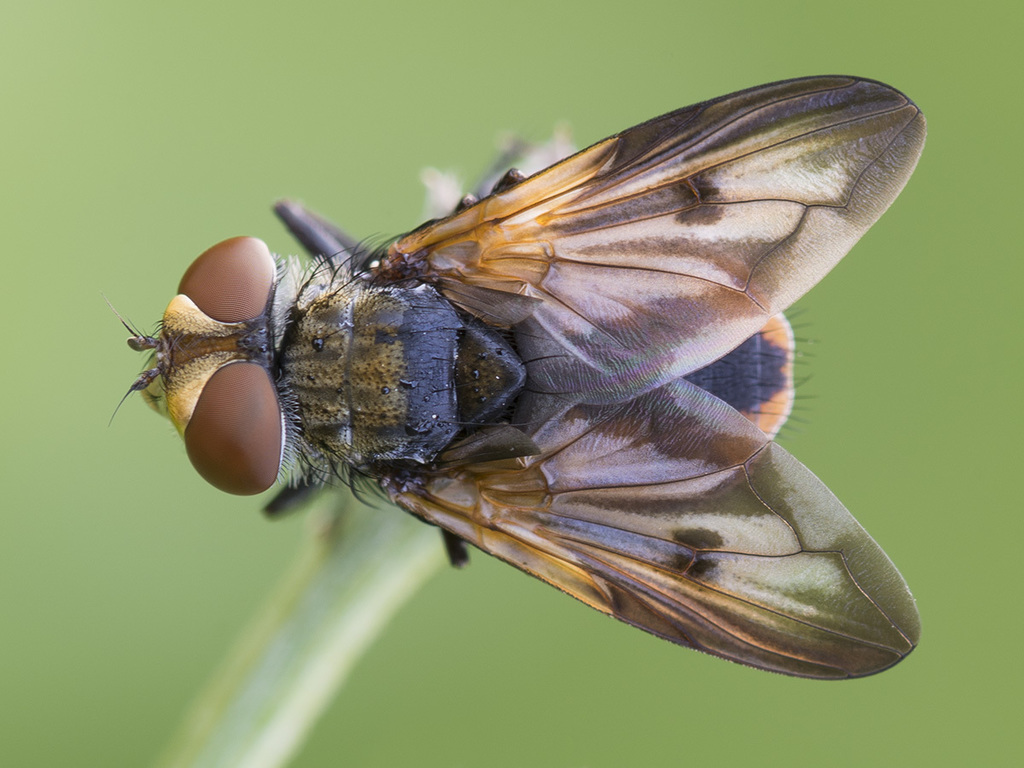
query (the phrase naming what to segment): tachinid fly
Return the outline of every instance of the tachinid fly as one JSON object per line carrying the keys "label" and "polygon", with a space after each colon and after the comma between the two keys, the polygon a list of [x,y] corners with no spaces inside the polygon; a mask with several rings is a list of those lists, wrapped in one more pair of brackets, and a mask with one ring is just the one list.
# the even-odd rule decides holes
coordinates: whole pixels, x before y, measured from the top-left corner
{"label": "tachinid fly", "polygon": [[233,493],[257,493],[284,482],[275,510],[305,487],[317,487],[354,472],[374,479],[393,502],[443,529],[453,561],[463,559],[465,541],[630,624],[682,645],[763,669],[814,678],[861,677],[893,666],[913,649],[920,635],[916,605],[902,577],[878,546],[816,477],[772,440],[790,405],[792,338],[782,312],[826,274],[894,200],[912,173],[925,141],[925,118],[906,96],[880,83],[846,77],[818,77],[774,83],[691,106],[628,129],[531,176],[509,171],[483,199],[467,196],[448,217],[429,221],[366,261],[355,260],[351,238],[297,203],[280,204],[277,211],[314,259],[312,268],[274,257],[260,240],[239,237],[216,245],[191,264],[164,316],[159,336],[133,336],[132,348],[155,350],[154,364],[132,386],[175,424],[198,471],[215,486]]}

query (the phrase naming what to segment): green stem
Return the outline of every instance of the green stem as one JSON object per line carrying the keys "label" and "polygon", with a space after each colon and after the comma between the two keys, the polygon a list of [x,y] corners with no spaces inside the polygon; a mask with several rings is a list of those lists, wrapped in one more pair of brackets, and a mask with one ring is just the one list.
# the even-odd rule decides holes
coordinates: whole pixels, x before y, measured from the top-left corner
{"label": "green stem", "polygon": [[437,530],[395,509],[373,509],[348,497],[337,501],[338,510],[313,518],[322,522],[301,553],[299,558],[192,709],[159,766],[163,768],[197,768],[201,766],[240,766],[266,768],[284,765],[291,758],[356,663],[398,609],[445,561]]}

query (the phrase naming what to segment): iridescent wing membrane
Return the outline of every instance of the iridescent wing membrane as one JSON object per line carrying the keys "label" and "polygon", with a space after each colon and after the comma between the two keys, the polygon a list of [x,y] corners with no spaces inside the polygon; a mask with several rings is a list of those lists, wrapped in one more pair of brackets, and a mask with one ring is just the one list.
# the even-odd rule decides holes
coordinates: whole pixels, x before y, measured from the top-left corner
{"label": "iridescent wing membrane", "polygon": [[616,135],[450,218],[421,229],[399,240],[391,249],[391,261],[446,283],[470,284],[533,297],[542,300],[520,334],[523,356],[535,361],[530,370],[533,389],[580,394],[591,401],[616,400],[670,381],[716,360],[764,326],[770,316],[787,308],[828,272],[890,204],[909,178],[924,141],[924,116],[904,95],[878,83],[840,78],[814,78],[764,86],[670,113]]}
{"label": "iridescent wing membrane", "polygon": [[419,483],[384,483],[395,502],[598,609],[674,642],[766,670],[819,678],[860,677],[892,666],[912,650],[919,636],[918,612],[905,582],[879,547],[816,477],[734,409],[682,378],[727,354],[819,281],[893,201],[910,176],[923,146],[926,125],[920,110],[902,94],[877,82],[830,76],[776,83],[682,109],[623,132],[441,221],[431,223],[396,241],[378,272],[383,279],[413,277],[436,284],[452,302],[490,322],[502,321],[503,303],[487,296],[528,298],[528,317],[508,320],[527,368],[527,387],[513,420],[540,448],[536,456],[424,474]]}

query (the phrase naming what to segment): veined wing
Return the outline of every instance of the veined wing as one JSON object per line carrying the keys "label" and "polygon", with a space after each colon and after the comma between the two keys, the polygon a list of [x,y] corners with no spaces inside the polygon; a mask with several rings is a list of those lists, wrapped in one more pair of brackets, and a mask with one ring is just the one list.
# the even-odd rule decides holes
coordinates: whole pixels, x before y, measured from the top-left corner
{"label": "veined wing", "polygon": [[809,677],[838,678],[868,675],[893,665],[912,650],[919,636],[918,612],[905,582],[884,553],[827,488],[808,470],[732,408],[683,379],[619,404],[550,406],[550,418],[536,423],[530,434],[542,453],[512,462],[484,464],[424,479],[422,486],[390,487],[392,500],[480,548],[548,582],[601,611],[674,642],[762,669]]}
{"label": "veined wing", "polygon": [[670,113],[611,137],[451,217],[418,229],[393,244],[381,273],[435,279],[457,304],[465,284],[537,298],[530,318],[517,326],[519,348],[530,367],[531,387],[550,392],[572,392],[592,402],[613,402],[655,388],[714,361],[762,328],[770,316],[785,309],[827,273],[893,201],[908,179],[924,146],[925,122],[920,110],[900,92],[876,82],[837,76],[788,81],[754,88]]}

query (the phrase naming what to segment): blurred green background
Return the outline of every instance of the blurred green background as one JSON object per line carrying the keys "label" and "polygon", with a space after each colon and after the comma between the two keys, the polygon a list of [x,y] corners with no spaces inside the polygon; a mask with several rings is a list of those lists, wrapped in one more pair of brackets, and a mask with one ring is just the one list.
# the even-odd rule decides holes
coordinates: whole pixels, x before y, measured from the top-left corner
{"label": "blurred green background", "polygon": [[0,576],[0,765],[132,766],[149,764],[164,747],[189,703],[290,561],[304,531],[301,518],[271,524],[258,515],[259,500],[225,497],[198,479],[171,429],[132,398],[108,427],[110,415],[141,365],[100,293],[142,328],[153,328],[190,259],[218,239],[242,233],[262,236],[278,252],[298,251],[268,210],[280,196],[298,196],[361,236],[393,235],[420,223],[422,166],[456,169],[469,180],[488,165],[497,135],[510,130],[538,140],[565,119],[581,145],[671,109],[748,86],[800,75],[840,73],[883,79],[910,94],[930,119],[926,153],[903,195],[842,264],[799,305],[798,334],[809,339],[798,420],[782,441],[833,489],[898,564],[918,599],[925,630],[920,648],[899,667],[874,678],[834,684],[774,677],[677,648],[604,617],[478,552],[465,572],[447,570],[428,584],[373,647],[294,765],[609,766],[654,764],[933,765],[1010,763],[1019,757],[1020,698],[1020,542],[1021,245],[1018,237],[1020,160],[1019,11],[1006,3],[609,2],[499,3],[178,2],[172,6],[113,1],[6,3],[0,15],[0,203],[4,257]]}

